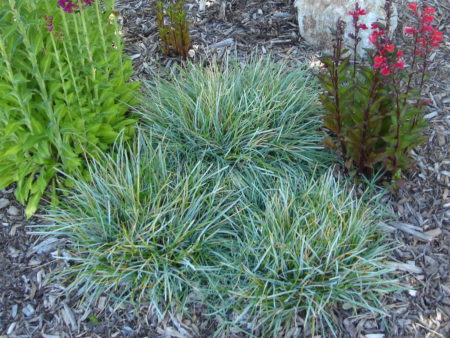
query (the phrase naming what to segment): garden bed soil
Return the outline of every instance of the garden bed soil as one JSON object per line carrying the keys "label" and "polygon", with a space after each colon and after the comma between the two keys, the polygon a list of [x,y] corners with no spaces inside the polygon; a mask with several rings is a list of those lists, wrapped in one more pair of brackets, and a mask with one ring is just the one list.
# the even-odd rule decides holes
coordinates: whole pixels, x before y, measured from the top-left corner
{"label": "garden bed soil", "polygon": [[[417,163],[414,169],[409,171],[400,189],[389,198],[393,209],[399,219],[384,226],[398,245],[391,258],[392,264],[397,267],[396,275],[411,290],[393,294],[384,300],[390,317],[383,319],[372,313],[362,313],[356,318],[350,317],[345,310],[336,311],[342,331],[349,337],[450,337],[450,150],[448,141],[450,136],[450,6],[446,0],[430,0],[430,5],[436,8],[440,28],[444,33],[445,44],[433,57],[435,61],[425,94],[431,100],[426,112],[429,126],[426,130],[427,142],[415,150]],[[101,300],[89,309],[76,308],[76,299],[67,299],[63,286],[48,278],[51,271],[66,264],[56,258],[64,253],[64,244],[53,238],[44,238],[27,234],[28,226],[40,221],[38,216],[26,222],[23,209],[13,198],[14,189],[0,191],[0,335],[31,337],[173,337],[210,336],[215,328],[209,327],[200,309],[188,319],[172,317],[158,323],[147,304],[143,304],[138,317],[133,316],[132,309],[124,308],[114,312]],[[217,0],[206,1],[206,9],[200,12],[198,1],[186,1],[186,7],[193,23],[191,27],[192,46],[191,57],[194,62],[208,63],[215,59],[219,61],[227,57],[236,57],[244,61],[255,55],[271,54],[273,58],[295,63],[300,62],[316,63],[320,52],[309,47],[299,38],[295,9],[290,0],[255,1]],[[180,62],[179,58],[166,56],[161,53],[155,21],[153,0],[119,0],[117,6],[122,16],[126,51],[133,59],[136,78],[144,80],[163,67],[170,68]],[[401,24],[408,21],[407,1],[397,1]],[[407,43],[398,32],[398,42]]]}

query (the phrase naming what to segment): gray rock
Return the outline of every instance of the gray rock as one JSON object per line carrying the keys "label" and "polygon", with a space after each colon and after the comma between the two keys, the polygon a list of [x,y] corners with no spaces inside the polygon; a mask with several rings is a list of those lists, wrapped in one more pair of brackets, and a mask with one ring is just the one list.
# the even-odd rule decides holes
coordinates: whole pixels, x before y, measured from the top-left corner
{"label": "gray rock", "polygon": [[10,206],[7,211],[7,214],[11,216],[18,216],[19,214],[19,209],[14,206]]}
{"label": "gray rock", "polygon": [[[385,15],[384,5],[386,0],[296,0],[295,5],[298,11],[298,18],[300,34],[309,44],[323,49],[328,52],[332,51],[333,39],[333,32],[336,27],[336,23],[339,18],[346,22],[344,41],[348,47],[352,46],[353,41],[348,35],[353,32],[352,21],[352,17],[347,13],[354,9],[356,3],[359,3],[360,7],[366,11],[368,14],[360,17],[360,24],[366,24],[369,28],[373,22],[384,19]],[[358,47],[358,54],[364,54],[364,48],[368,48],[372,47],[368,39],[373,30],[369,29],[360,31],[361,42]],[[395,30],[398,19],[396,6],[394,4],[393,9],[393,16],[391,22],[391,35]]]}
{"label": "gray rock", "polygon": [[10,202],[9,200],[5,198],[1,198],[0,201],[0,209],[2,209],[8,206],[9,206]]}

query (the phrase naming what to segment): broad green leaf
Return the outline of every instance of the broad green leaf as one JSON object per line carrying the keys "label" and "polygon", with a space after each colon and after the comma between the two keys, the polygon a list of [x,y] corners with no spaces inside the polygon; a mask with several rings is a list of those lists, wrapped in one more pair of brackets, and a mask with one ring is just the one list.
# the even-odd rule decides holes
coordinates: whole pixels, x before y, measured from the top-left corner
{"label": "broad green leaf", "polygon": [[39,203],[43,194],[44,193],[37,192],[31,196],[26,205],[25,214],[25,215],[27,219],[31,218],[35,213],[39,205]]}

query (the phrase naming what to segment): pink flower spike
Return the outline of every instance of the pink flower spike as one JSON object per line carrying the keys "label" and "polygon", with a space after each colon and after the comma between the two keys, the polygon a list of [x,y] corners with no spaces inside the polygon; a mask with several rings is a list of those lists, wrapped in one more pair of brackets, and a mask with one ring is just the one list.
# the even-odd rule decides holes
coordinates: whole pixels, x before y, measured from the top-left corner
{"label": "pink flower spike", "polygon": [[56,3],[61,7],[62,7],[64,11],[68,13],[73,13],[71,12],[75,11],[73,10],[78,8],[78,6],[71,1],[73,0],[60,0]]}
{"label": "pink flower spike", "polygon": [[94,1],[95,3],[95,0],[81,0],[86,6],[90,6]]}

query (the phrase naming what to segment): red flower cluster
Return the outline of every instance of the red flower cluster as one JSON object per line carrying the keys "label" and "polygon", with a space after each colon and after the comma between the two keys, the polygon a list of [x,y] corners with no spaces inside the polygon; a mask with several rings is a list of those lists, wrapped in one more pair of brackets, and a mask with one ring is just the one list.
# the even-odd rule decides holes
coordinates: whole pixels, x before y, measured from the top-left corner
{"label": "red flower cluster", "polygon": [[354,18],[356,18],[363,15],[366,15],[367,13],[363,8],[362,10],[359,6],[359,3],[356,3],[355,9],[354,11],[350,11],[349,14],[350,15]]}
{"label": "red flower cluster", "polygon": [[381,40],[386,36],[384,28],[380,26],[376,23],[372,23],[371,26],[372,31],[373,29],[373,33],[370,35],[369,40],[378,50],[379,46],[379,45],[383,43]]}
{"label": "red flower cluster", "polygon": [[364,24],[358,24],[360,16],[366,15],[367,13],[365,10],[359,7],[359,3],[356,3],[355,8],[355,10],[353,11],[348,12],[348,14],[352,16],[353,20],[353,25],[357,30],[361,29],[365,30],[369,28]]}
{"label": "red flower cluster", "polygon": [[428,4],[424,5],[421,11],[419,9],[416,2],[411,2],[408,6],[414,15],[417,19],[417,23],[416,27],[408,27],[404,29],[406,35],[411,35],[415,38],[417,42],[417,46],[416,55],[426,56],[430,51],[434,49],[439,47],[443,39],[442,33],[436,28],[432,26],[435,18],[434,16],[435,10],[434,8],[430,8]]}
{"label": "red flower cluster", "polygon": [[[403,52],[398,50],[394,58],[394,59],[396,61],[390,64],[390,60],[393,59],[392,57],[387,57],[382,54],[378,55],[374,57],[374,63],[373,67],[376,69],[380,69],[381,74],[386,76],[390,74],[393,70],[398,69],[402,69],[405,67],[405,63],[401,60],[403,56]],[[389,45],[392,46],[392,54],[394,51],[394,45]],[[388,51],[388,49],[385,50]]]}
{"label": "red flower cluster", "polygon": [[396,47],[391,43],[387,33],[384,28],[377,23],[373,23],[372,26],[373,32],[369,38],[370,42],[375,46],[377,52],[374,58],[374,62],[373,67],[376,69],[380,69],[380,73],[386,76],[390,74],[394,71],[398,69],[402,69],[405,67],[405,63],[402,60],[404,53],[400,50],[396,51]]}
{"label": "red flower cluster", "polygon": [[363,16],[367,14],[365,10],[359,7],[359,3],[356,3],[353,11],[349,11],[348,14],[352,16],[352,25],[354,29],[354,32],[349,34],[349,37],[355,41],[354,48],[355,58],[357,51],[357,47],[361,39],[359,35],[360,30],[365,30],[369,28],[364,24],[359,24],[360,16]]}

